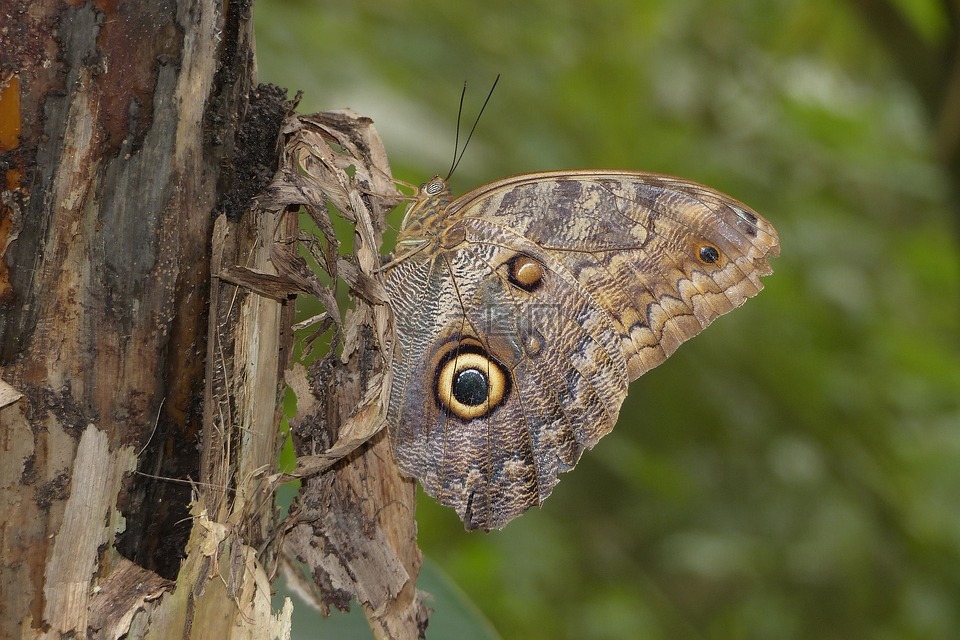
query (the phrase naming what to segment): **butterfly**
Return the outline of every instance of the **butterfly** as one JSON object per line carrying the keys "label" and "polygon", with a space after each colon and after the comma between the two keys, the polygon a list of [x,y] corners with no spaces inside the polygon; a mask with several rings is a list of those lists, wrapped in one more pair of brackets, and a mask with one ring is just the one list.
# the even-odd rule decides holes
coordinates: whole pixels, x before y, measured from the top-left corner
{"label": "butterfly", "polygon": [[401,470],[419,480],[427,493],[456,511],[468,529],[498,529],[551,494],[560,473],[573,469],[582,454],[613,429],[630,382],[665,360],[685,341],[762,289],[761,277],[772,273],[768,259],[779,254],[779,237],[771,224],[745,205],[711,188],[673,177],[646,172],[585,170],[534,173],[510,177],[481,186],[455,200],[445,180],[437,176],[421,186],[403,218],[395,259],[386,266],[386,284],[395,317],[397,336],[387,417],[392,446]]}

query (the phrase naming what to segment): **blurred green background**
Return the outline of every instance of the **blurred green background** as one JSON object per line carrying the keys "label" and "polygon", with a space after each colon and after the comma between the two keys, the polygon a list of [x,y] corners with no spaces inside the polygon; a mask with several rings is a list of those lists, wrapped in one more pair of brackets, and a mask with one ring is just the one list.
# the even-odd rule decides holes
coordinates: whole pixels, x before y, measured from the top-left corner
{"label": "blurred green background", "polygon": [[[508,174],[560,168],[626,168],[666,172],[709,184],[746,202],[777,225],[783,250],[763,293],[683,347],[674,357],[633,384],[617,428],[564,477],[547,503],[493,534],[466,533],[455,514],[422,495],[418,507],[420,540],[431,565],[437,612],[490,637],[480,626],[484,615],[504,638],[879,638],[955,638],[960,634],[960,193],[960,70],[949,65],[958,48],[958,5],[935,0],[616,0],[594,4],[560,0],[453,2],[260,0],[255,4],[260,79],[304,92],[301,112],[349,107],[376,120],[397,177],[417,184],[450,166],[461,84],[470,82],[464,119],[471,122],[496,74],[503,77],[452,183],[457,194]],[[361,619],[295,624],[300,637],[371,637]],[[431,625],[428,638],[461,637]]]}

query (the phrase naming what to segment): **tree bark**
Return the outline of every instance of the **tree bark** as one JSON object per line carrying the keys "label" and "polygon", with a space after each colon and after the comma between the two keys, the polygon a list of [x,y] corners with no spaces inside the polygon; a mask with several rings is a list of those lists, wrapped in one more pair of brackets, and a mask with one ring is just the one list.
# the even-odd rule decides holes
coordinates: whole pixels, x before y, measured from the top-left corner
{"label": "tree bark", "polygon": [[289,625],[289,606],[275,619],[270,610],[267,572],[272,553],[273,503],[267,476],[275,463],[282,374],[289,348],[292,306],[218,279],[220,270],[236,264],[269,274],[276,246],[285,247],[296,230],[296,219],[244,211],[251,196],[269,180],[276,166],[279,127],[287,106],[282,92],[255,85],[250,1],[154,0],[67,2],[21,0],[4,4],[0,36],[0,163],[5,179],[0,207],[0,576],[0,637],[207,637],[283,637]]}

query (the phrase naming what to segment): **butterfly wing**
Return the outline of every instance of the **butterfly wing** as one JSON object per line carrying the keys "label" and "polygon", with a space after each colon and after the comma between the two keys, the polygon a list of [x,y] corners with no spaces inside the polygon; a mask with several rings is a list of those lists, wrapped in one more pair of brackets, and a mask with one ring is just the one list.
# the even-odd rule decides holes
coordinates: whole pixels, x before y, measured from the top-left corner
{"label": "butterfly wing", "polygon": [[513,177],[487,185],[458,199],[447,208],[437,246],[396,265],[387,276],[396,314],[398,347],[388,419],[398,462],[441,502],[454,507],[468,528],[499,528],[531,506],[541,504],[556,483],[558,474],[573,467],[582,453],[613,428],[629,382],[665,359],[684,341],[761,289],[760,276],[770,273],[767,257],[778,252],[778,239],[771,225],[745,206],[704,186],[653,174],[618,172],[562,172]]}

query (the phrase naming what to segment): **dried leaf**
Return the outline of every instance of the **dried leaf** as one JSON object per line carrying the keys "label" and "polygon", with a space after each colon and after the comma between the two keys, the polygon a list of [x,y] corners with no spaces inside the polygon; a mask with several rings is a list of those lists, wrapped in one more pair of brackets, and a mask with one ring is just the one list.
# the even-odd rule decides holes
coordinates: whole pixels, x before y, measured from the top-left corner
{"label": "dried leaf", "polygon": [[[331,285],[310,271],[306,261],[294,252],[275,249],[272,260],[284,281],[317,297],[325,308],[304,351],[312,351],[311,341],[337,323],[328,354],[307,368],[301,365],[288,372],[288,381],[298,397],[298,416],[290,422],[299,458],[295,475],[304,478],[298,508],[291,509],[285,548],[308,564],[318,599],[324,606],[348,607],[352,598],[360,600],[379,638],[410,638],[423,635],[427,614],[415,585],[421,559],[415,543],[414,502],[416,485],[398,471],[383,425],[391,378],[389,366],[395,341],[392,316],[380,266],[380,246],[386,213],[403,199],[396,191],[384,149],[370,119],[345,111],[300,116],[285,126],[286,138],[281,169],[259,203],[267,209],[279,211],[302,206],[316,225],[316,235],[301,238],[301,248],[323,269]],[[328,203],[355,226],[354,255],[341,257]],[[338,277],[348,284],[354,307],[347,312],[338,305],[335,289]]]}

